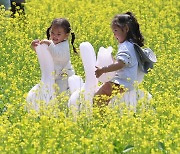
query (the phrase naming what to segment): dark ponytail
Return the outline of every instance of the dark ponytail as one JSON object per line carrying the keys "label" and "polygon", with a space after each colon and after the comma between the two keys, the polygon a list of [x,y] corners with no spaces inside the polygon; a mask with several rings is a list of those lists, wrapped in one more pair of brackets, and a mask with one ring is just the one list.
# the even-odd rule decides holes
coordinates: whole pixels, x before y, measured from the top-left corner
{"label": "dark ponytail", "polygon": [[71,32],[72,37],[71,42],[71,43],[73,47],[73,51],[76,53],[77,53],[76,48],[74,46],[75,35],[74,32]]}
{"label": "dark ponytail", "polygon": [[46,32],[46,36],[49,41],[50,37],[50,32],[51,26],[48,28],[47,28]]}
{"label": "dark ponytail", "polygon": [[127,34],[127,39],[128,41],[132,41],[142,47],[143,45],[144,47],[144,38],[141,33],[140,31],[139,24],[134,16],[131,12],[127,12],[124,14],[120,14],[116,15],[112,21],[112,25],[115,25],[121,28],[122,29],[127,25],[129,28],[129,30]]}
{"label": "dark ponytail", "polygon": [[129,30],[128,36],[129,38],[127,39],[132,39],[135,44],[136,42],[139,46],[143,47],[141,46],[144,46],[144,38],[141,33],[140,30],[139,24],[137,20],[131,12],[126,12],[126,14],[130,16],[130,19],[128,23],[127,23],[129,27],[130,31]]}

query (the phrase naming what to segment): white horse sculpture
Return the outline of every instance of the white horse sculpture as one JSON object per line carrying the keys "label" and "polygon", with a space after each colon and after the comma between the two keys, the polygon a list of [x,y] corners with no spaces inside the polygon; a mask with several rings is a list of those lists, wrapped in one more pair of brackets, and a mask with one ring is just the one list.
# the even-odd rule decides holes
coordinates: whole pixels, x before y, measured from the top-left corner
{"label": "white horse sculpture", "polygon": [[39,45],[35,48],[38,57],[39,65],[40,63],[41,75],[41,79],[40,83],[36,84],[29,92],[27,96],[27,101],[29,106],[28,108],[37,110],[38,112],[40,105],[40,101],[42,101],[46,104],[48,104],[55,96],[54,94],[55,90],[53,86],[55,83],[54,77],[53,75],[54,69],[54,65],[52,57],[50,54],[50,53],[47,48],[48,46],[44,44],[40,45]]}
{"label": "white horse sculpture", "polygon": [[71,90],[72,95],[70,97],[68,105],[70,107],[75,107],[75,109],[80,110],[82,104],[78,104],[77,101],[80,100],[81,95],[83,95],[83,101],[85,102],[89,101],[89,105],[92,106],[92,100],[94,95],[97,90],[98,85],[98,81],[95,75],[95,73],[96,67],[95,69],[96,63],[96,54],[95,54],[93,46],[88,42],[84,42],[80,44],[80,55],[84,66],[85,74],[85,83],[82,83],[82,79],[78,79],[77,76],[72,76],[68,79],[69,83],[70,89],[73,89],[70,87],[74,86],[73,82],[71,81],[75,81],[75,78],[77,78],[76,83],[78,83],[78,85],[83,85],[77,88],[73,93]]}

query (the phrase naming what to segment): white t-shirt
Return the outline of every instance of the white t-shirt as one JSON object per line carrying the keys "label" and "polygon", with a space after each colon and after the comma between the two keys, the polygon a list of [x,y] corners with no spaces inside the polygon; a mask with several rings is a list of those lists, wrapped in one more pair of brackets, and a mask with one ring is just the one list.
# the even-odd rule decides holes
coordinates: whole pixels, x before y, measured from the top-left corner
{"label": "white t-shirt", "polygon": [[120,60],[124,62],[126,66],[121,69],[117,70],[115,76],[111,81],[117,84],[122,85],[129,90],[131,90],[135,87],[133,85],[135,80],[136,81],[137,81],[138,63],[136,55],[136,52],[132,43],[128,41],[126,41],[118,45],[118,51],[116,55],[116,60]]}
{"label": "white t-shirt", "polygon": [[70,52],[68,40],[66,40],[64,41],[59,43],[55,45],[53,42],[49,45],[48,49],[50,52],[52,56],[54,64],[55,74],[55,80],[58,79],[62,79],[63,76],[64,78],[64,74],[67,74],[67,78],[68,77],[74,74],[75,74],[71,64],[70,57]]}

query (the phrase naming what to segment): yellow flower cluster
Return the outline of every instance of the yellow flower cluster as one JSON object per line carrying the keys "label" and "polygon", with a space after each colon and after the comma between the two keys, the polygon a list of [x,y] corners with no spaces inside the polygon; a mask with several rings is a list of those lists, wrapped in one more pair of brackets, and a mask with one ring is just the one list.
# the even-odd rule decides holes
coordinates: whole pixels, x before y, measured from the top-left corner
{"label": "yellow flower cluster", "polygon": [[[180,153],[180,121],[179,88],[180,83],[179,76],[179,59],[180,55],[179,48],[179,6],[180,2],[176,0],[116,0],[27,0],[25,4],[25,15],[20,15],[16,13],[14,18],[10,18],[10,11],[5,11],[4,7],[0,7],[0,108],[0,153],[109,153],[124,153],[128,152],[135,153]],[[54,18],[60,17],[64,17],[68,19],[76,36],[75,43],[77,49],[81,42],[89,41],[97,52],[101,46],[107,47],[112,46],[114,55],[117,50],[117,43],[114,38],[110,26],[112,18],[117,14],[129,11],[133,12],[138,20],[142,33],[145,38],[145,45],[153,49],[157,56],[158,61],[148,75],[146,75],[144,80],[140,87],[150,92],[153,97],[151,101],[141,100],[138,104],[136,113],[129,109],[123,104],[118,104],[118,100],[115,106],[104,107],[100,112],[97,107],[92,110],[84,109],[77,114],[76,118],[73,117],[74,113],[68,109],[67,105],[68,97],[63,94],[57,97],[58,105],[52,105],[51,108],[42,108],[39,114],[35,111],[27,112],[25,109],[27,92],[40,80],[40,72],[38,60],[36,55],[30,46],[32,40],[46,38],[46,30]],[[79,55],[74,54],[71,45],[71,60],[77,74],[84,78],[84,69]]]}

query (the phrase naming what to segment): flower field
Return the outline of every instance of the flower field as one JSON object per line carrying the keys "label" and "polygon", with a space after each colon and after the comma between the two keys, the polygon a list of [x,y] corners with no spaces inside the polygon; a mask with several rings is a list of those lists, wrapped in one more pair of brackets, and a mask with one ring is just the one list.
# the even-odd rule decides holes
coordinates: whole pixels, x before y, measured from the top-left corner
{"label": "flower field", "polygon": [[[120,153],[134,153],[138,154],[161,153],[165,153],[176,154],[180,153],[180,122],[179,87],[180,83],[179,76],[179,59],[180,55],[179,48],[180,33],[179,26],[179,14],[180,2],[176,0],[91,0],[27,0],[25,6],[25,15],[20,15],[16,13],[14,18],[9,17],[10,12],[1,7],[0,12],[0,154],[13,153],[68,153],[88,153],[105,153],[109,154]],[[75,119],[67,106],[68,96],[60,95],[57,99],[59,103],[53,107],[49,108],[43,108],[39,113],[33,112],[27,112],[25,109],[27,94],[32,87],[39,82],[41,74],[37,57],[35,53],[30,46],[32,40],[46,38],[46,30],[49,26],[54,18],[59,17],[64,17],[69,20],[76,35],[75,44],[77,49],[81,42],[87,41],[91,43],[97,53],[101,46],[107,47],[112,45],[113,49],[113,55],[115,55],[117,50],[117,43],[113,36],[110,25],[112,19],[116,14],[126,12],[131,10],[135,15],[140,25],[141,32],[145,38],[145,46],[151,47],[157,56],[158,61],[150,72],[146,75],[144,80],[140,87],[153,95],[152,99],[148,103],[146,99],[139,101],[136,113],[128,109],[123,104],[113,107],[106,107],[103,116],[95,107],[91,116],[87,110],[80,111]],[[77,75],[79,75],[84,79],[85,76],[81,59],[79,55],[73,53],[71,45],[71,61],[75,70]]]}

